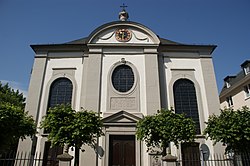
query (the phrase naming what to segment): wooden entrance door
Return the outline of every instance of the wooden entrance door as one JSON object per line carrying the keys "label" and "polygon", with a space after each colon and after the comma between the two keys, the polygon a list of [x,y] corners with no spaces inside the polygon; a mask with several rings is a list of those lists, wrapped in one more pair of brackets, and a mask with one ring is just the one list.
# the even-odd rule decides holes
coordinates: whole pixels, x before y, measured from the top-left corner
{"label": "wooden entrance door", "polygon": [[109,166],[135,166],[135,136],[133,135],[111,135],[109,139]]}

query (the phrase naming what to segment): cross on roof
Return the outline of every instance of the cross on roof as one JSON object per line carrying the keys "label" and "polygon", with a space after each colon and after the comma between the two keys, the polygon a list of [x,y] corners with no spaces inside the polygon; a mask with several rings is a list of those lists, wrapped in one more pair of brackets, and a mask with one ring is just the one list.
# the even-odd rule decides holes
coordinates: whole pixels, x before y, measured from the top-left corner
{"label": "cross on roof", "polygon": [[127,6],[123,3],[124,4],[121,6],[120,6],[124,11],[126,7],[129,7]]}

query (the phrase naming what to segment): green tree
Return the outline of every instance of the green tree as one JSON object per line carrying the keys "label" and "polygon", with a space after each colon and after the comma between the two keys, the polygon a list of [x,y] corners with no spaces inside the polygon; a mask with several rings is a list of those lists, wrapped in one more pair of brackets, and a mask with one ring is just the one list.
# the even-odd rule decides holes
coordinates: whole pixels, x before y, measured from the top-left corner
{"label": "green tree", "polygon": [[247,149],[249,152],[250,144],[250,111],[248,107],[241,107],[243,108],[236,110],[231,109],[233,108],[227,108],[220,111],[222,112],[218,115],[211,115],[208,120],[208,122],[206,122],[207,126],[203,133],[209,137],[214,141],[214,144],[218,143],[216,142],[221,142],[227,145],[227,149],[225,150],[232,150],[240,152],[245,152]]}
{"label": "green tree", "polygon": [[150,115],[146,116],[137,123],[137,129],[136,134],[138,139],[144,141],[145,141],[147,148],[148,146],[148,151],[154,152],[154,149],[157,148],[161,150],[162,157],[166,155],[166,149],[171,141],[172,142],[178,147],[178,144],[184,142],[192,142],[194,139],[196,131],[195,128],[195,124],[193,120],[189,118],[187,118],[182,114],[176,114],[171,110],[163,109],[158,112],[158,113],[154,115]]}
{"label": "green tree", "polygon": [[94,148],[96,146],[96,142],[97,138],[103,135],[102,128],[102,122],[99,116],[97,116],[95,112],[83,110],[81,111],[76,111],[72,109],[70,105],[59,105],[49,109],[47,115],[43,117],[41,124],[41,128],[43,128],[47,131],[49,131],[48,140],[52,142],[52,146],[59,146],[63,147],[64,145],[71,146],[75,147],[75,166],[79,166],[79,151],[83,145],[88,145]]}
{"label": "green tree", "polygon": [[12,89],[8,84],[2,85],[1,81],[0,83],[0,141],[0,148],[2,152],[6,151],[15,150],[19,139],[25,139],[27,135],[28,136],[31,136],[35,134],[36,130],[35,122],[31,116],[29,116],[27,112],[24,112],[25,102],[25,98],[24,98],[22,93],[21,93],[17,90]]}

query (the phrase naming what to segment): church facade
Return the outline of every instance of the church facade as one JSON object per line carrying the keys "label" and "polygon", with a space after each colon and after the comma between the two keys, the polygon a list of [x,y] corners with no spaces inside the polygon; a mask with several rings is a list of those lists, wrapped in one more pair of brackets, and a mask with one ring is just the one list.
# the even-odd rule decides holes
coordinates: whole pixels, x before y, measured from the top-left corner
{"label": "church facade", "polygon": [[[212,58],[212,54],[216,46],[212,45],[192,45],[175,42],[161,38],[144,25],[135,22],[127,21],[126,15],[120,14],[120,21],[112,22],[103,25],[94,30],[88,37],[61,44],[37,45],[30,45],[35,53],[34,65],[31,76],[26,108],[39,124],[49,107],[63,103],[71,103],[73,109],[78,110],[84,109],[96,111],[102,118],[104,125],[103,131],[105,135],[98,140],[98,144],[95,150],[84,146],[85,152],[81,152],[80,163],[91,166],[109,166],[118,165],[149,166],[153,165],[152,155],[146,152],[146,147],[143,142],[137,140],[135,134],[137,121],[145,116],[154,114],[161,108],[172,108],[178,113],[184,113],[195,121],[197,129],[196,144],[181,146],[178,150],[175,146],[171,146],[172,155],[178,156],[182,153],[188,153],[194,150],[199,153],[200,144],[206,144],[209,148],[211,153],[221,151],[220,146],[213,146],[211,140],[206,140],[202,133],[209,115],[219,113],[219,102]],[[20,141],[18,151],[24,151],[41,152],[45,159],[57,155],[61,150],[50,148],[50,144],[47,140],[47,134],[39,128],[36,137]]]}

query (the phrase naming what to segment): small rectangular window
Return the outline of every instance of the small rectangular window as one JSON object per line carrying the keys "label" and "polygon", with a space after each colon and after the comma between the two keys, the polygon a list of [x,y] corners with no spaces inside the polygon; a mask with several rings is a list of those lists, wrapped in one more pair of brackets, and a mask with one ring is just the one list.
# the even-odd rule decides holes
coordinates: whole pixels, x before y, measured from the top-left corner
{"label": "small rectangular window", "polygon": [[246,66],[244,69],[246,75],[250,73],[250,66]]}
{"label": "small rectangular window", "polygon": [[248,98],[250,97],[250,84],[249,84],[245,86],[244,87],[245,97]]}
{"label": "small rectangular window", "polygon": [[226,82],[226,87],[229,88],[231,86],[229,82]]}
{"label": "small rectangular window", "polygon": [[226,98],[228,104],[228,108],[229,107],[233,106],[233,103],[232,96],[230,96]]}

